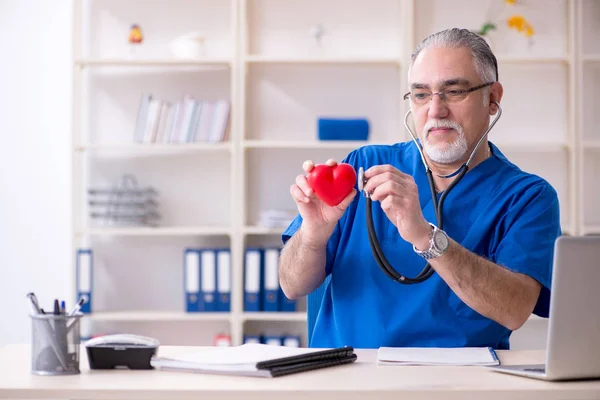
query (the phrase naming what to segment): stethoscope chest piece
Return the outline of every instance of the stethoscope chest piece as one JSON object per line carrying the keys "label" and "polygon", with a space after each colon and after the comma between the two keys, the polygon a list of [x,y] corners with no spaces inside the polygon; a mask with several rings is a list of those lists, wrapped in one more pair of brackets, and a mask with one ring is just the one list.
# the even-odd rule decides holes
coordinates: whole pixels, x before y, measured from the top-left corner
{"label": "stethoscope chest piece", "polygon": [[[358,188],[359,192],[363,192],[364,188],[364,184],[368,181],[364,178],[364,171],[363,167],[360,167],[358,173]],[[365,196],[368,197],[367,193],[365,193]]]}

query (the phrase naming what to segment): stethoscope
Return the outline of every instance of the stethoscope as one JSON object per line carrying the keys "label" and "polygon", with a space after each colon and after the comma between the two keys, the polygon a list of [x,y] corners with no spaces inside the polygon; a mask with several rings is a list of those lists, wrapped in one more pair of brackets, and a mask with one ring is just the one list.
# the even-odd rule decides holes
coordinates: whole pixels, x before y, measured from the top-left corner
{"label": "stethoscope", "polygon": [[[439,200],[436,195],[436,190],[431,170],[426,161],[421,144],[417,140],[411,129],[408,125],[407,120],[412,111],[410,109],[406,114],[404,120],[404,124],[418,149],[427,174],[438,228],[443,230],[443,218],[442,211],[444,200],[453,188],[457,185],[467,172],[470,164],[480,146],[490,131],[502,114],[502,110],[498,102],[492,101],[498,108],[498,113],[489,127],[479,140],[467,161],[459,169],[452,173],[447,175],[437,175],[442,178],[447,178],[456,177],[446,190],[442,194]],[[369,193],[363,191],[364,185],[367,181],[364,177],[364,169],[361,167],[358,174],[358,186],[359,192],[364,192],[366,199],[366,219],[369,238],[372,252],[378,264],[384,273],[393,280],[403,284],[411,284],[420,283],[426,280],[433,275],[434,271],[429,262],[424,268],[416,277],[412,278],[407,277],[397,272],[388,262],[379,244],[375,231],[372,215],[372,201]]]}

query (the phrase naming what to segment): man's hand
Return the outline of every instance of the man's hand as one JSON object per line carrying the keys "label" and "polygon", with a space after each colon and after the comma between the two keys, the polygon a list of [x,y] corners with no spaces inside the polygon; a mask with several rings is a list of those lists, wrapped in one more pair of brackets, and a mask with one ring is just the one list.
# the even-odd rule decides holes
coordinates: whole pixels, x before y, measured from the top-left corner
{"label": "man's hand", "polygon": [[[300,214],[303,218],[302,229],[305,239],[316,244],[326,242],[334,231],[335,225],[342,216],[356,194],[355,188],[338,206],[330,207],[318,198],[308,184],[307,180],[305,175],[297,175],[295,184],[291,186],[290,192],[296,203]],[[303,169],[305,173],[309,173],[314,167],[314,163],[310,160],[303,162]],[[335,166],[337,162],[331,159],[325,163],[330,166]]]}
{"label": "man's hand", "polygon": [[383,210],[390,221],[396,226],[401,237],[408,242],[414,245],[420,250],[427,250],[429,246],[429,236],[431,228],[422,213],[418,195],[418,190],[413,178],[390,165],[379,165],[367,169],[364,175],[367,180],[364,189],[370,196],[373,201],[380,201]]}

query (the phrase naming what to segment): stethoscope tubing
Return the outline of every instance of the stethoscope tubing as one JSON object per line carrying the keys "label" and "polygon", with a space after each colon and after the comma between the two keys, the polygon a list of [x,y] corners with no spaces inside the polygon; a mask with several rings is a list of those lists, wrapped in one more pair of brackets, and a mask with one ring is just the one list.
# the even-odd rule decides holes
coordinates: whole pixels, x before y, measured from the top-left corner
{"label": "stethoscope tubing", "polygon": [[[443,215],[442,213],[444,200],[455,186],[460,182],[469,169],[470,164],[480,146],[500,117],[502,113],[501,107],[498,102],[492,101],[497,105],[498,109],[497,115],[486,131],[481,137],[476,145],[467,161],[461,167],[451,174],[447,175],[437,175],[444,178],[456,177],[442,194],[438,200],[432,171],[427,164],[422,147],[408,125],[407,120],[412,111],[410,109],[406,114],[404,120],[404,125],[409,132],[421,156],[422,161],[425,168],[430,188],[438,228],[443,230]],[[372,216],[372,201],[369,193],[365,192],[366,200],[366,221],[370,244],[372,252],[378,264],[383,272],[391,279],[403,284],[415,284],[423,282],[432,276],[435,271],[428,262],[424,269],[414,278],[407,277],[397,272],[393,266],[388,262],[378,241]],[[363,192],[363,186],[365,182],[362,171],[359,174],[359,190]]]}

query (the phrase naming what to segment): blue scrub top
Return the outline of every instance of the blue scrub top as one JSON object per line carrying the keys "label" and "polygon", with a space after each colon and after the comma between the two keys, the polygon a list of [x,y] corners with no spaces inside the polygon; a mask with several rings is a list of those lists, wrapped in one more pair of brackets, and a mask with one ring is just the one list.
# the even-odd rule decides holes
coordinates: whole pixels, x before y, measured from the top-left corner
{"label": "blue scrub top", "polygon": [[[326,274],[331,274],[314,327],[310,347],[329,347],[352,346],[356,348],[377,348],[383,346],[438,347],[489,346],[498,349],[509,349],[510,330],[473,310],[461,300],[437,274],[420,284],[404,285],[393,281],[380,269],[371,252],[366,225],[366,198],[358,193],[335,228],[327,247]],[[467,249],[513,271],[529,275],[543,285],[534,313],[545,318],[548,314],[554,242],[561,234],[558,197],[551,185],[540,177],[523,171],[509,161],[496,146],[490,143],[492,156],[470,170],[446,197],[443,210],[443,228],[450,237]],[[356,170],[389,163],[414,178],[419,190],[419,199],[425,218],[432,223],[436,222],[428,180],[418,151],[413,141],[387,146],[365,146],[350,153],[343,162],[351,164]],[[373,202],[373,218],[377,237],[390,264],[403,275],[414,278],[425,267],[426,261],[414,252],[411,244],[403,240],[382,210],[379,202]],[[302,224],[299,214],[283,234],[283,243],[287,241]]]}

